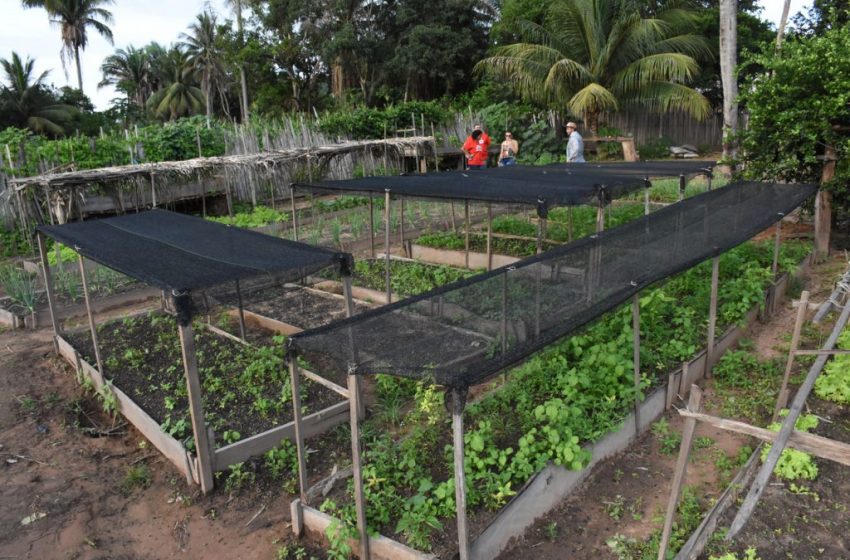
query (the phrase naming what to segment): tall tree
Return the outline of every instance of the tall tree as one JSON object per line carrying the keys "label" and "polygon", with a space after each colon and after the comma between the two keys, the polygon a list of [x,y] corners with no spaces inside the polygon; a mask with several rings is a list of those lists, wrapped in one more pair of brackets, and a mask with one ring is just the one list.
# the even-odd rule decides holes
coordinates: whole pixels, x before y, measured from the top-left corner
{"label": "tall tree", "polygon": [[574,114],[583,114],[590,131],[597,131],[599,114],[603,111],[612,111],[626,105],[635,105],[654,110],[681,109],[703,119],[711,109],[705,97],[685,84],[700,71],[695,57],[707,56],[709,48],[704,39],[688,31],[696,14],[686,9],[683,2],[671,1],[651,16],[644,17],[632,0],[563,0],[551,5],[546,24],[540,25],[524,20],[515,21],[512,29],[526,41],[496,48],[494,55],[481,61],[475,69],[511,84],[519,94],[542,103],[564,105]]}
{"label": "tall tree", "polygon": [[723,134],[723,157],[725,161],[732,162],[737,156],[736,139],[738,124],[738,85],[736,73],[737,57],[737,0],[720,0],[719,10],[720,26],[719,46],[721,77],[723,89],[723,117],[724,121]]}
{"label": "tall tree", "polygon": [[[173,120],[181,117],[199,113],[204,108],[204,94],[193,79],[195,72],[188,54],[177,45],[169,49],[152,61],[152,68],[160,87],[148,100],[148,106],[158,118]],[[157,45],[153,52],[163,48]]]}
{"label": "tall tree", "polygon": [[[241,104],[242,122],[247,122],[249,115],[249,108],[247,83],[244,64],[239,63],[238,68],[240,77],[241,95]],[[242,9],[243,5],[242,0],[225,0],[231,6],[235,12],[237,24],[237,35],[240,47],[244,46],[244,37],[243,16]]]}
{"label": "tall tree", "polygon": [[126,94],[128,101],[143,109],[147,99],[151,93],[149,56],[144,49],[137,49],[131,45],[124,49],[118,49],[104,60],[101,66],[101,70],[103,77],[98,88],[110,85],[114,86],[120,91]]}
{"label": "tall tree", "polygon": [[113,45],[113,34],[107,24],[113,23],[112,13],[103,7],[114,4],[114,0],[21,0],[25,7],[44,7],[50,17],[50,21],[59,27],[63,46],[62,51],[63,66],[70,57],[75,61],[79,90],[83,91],[80,51],[85,49],[88,44],[88,28],[92,28]]}
{"label": "tall tree", "polygon": [[197,15],[196,20],[189,27],[189,33],[182,33],[180,46],[184,48],[188,56],[189,61],[200,78],[200,82],[205,98],[207,120],[211,119],[213,106],[212,93],[214,85],[220,92],[226,78],[226,72],[223,60],[223,54],[220,49],[217,32],[217,18],[210,9]]}
{"label": "tall tree", "polygon": [[0,88],[0,108],[7,125],[29,128],[35,132],[56,135],[64,134],[63,125],[72,115],[73,108],[58,102],[44,83],[50,71],[36,75],[34,69],[35,61],[28,57],[24,62],[17,53],[13,52],[10,59],[0,59],[0,67],[2,67],[5,79]]}

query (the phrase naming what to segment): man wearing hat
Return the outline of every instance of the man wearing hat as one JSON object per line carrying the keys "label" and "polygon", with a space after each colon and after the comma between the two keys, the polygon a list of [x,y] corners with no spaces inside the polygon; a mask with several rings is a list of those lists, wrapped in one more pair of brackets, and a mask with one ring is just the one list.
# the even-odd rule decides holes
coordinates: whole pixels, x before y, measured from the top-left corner
{"label": "man wearing hat", "polygon": [[568,141],[566,149],[566,157],[568,163],[584,163],[585,161],[583,154],[584,146],[582,137],[576,129],[576,124],[573,122],[568,122],[565,126],[566,132],[568,136]]}

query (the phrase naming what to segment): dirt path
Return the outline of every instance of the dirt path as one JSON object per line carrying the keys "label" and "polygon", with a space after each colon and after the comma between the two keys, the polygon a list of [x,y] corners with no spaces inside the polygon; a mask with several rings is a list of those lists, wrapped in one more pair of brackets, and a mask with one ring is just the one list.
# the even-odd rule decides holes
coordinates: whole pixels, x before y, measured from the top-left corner
{"label": "dirt path", "polygon": [[[0,505],[0,558],[64,559],[275,558],[276,540],[288,535],[288,501],[258,490],[232,497],[220,491],[209,497],[200,496],[155,450],[145,446],[144,440],[133,428],[124,428],[117,437],[89,437],[76,423],[110,428],[112,422],[91,398],[82,398],[71,371],[53,357],[53,347],[48,331],[7,331],[0,333]],[[150,483],[129,484],[128,470],[149,474]],[[262,513],[249,523],[262,507]]]}

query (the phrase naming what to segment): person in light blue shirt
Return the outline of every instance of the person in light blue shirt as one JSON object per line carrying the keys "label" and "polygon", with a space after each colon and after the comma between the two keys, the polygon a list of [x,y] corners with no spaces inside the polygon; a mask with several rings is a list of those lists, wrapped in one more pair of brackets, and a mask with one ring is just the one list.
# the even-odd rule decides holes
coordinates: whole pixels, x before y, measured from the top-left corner
{"label": "person in light blue shirt", "polygon": [[568,141],[566,149],[566,157],[568,163],[584,163],[585,161],[583,154],[584,146],[582,137],[576,129],[576,124],[573,122],[568,122],[565,126],[568,137]]}

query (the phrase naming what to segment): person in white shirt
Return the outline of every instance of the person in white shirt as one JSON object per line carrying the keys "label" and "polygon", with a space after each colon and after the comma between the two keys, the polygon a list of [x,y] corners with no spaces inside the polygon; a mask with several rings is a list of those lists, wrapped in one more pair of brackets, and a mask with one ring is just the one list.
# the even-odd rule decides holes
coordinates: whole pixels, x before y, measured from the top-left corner
{"label": "person in white shirt", "polygon": [[566,157],[568,163],[584,163],[585,161],[583,154],[584,148],[583,139],[576,129],[576,124],[573,122],[568,122],[565,126],[568,137],[568,141],[566,149]]}

